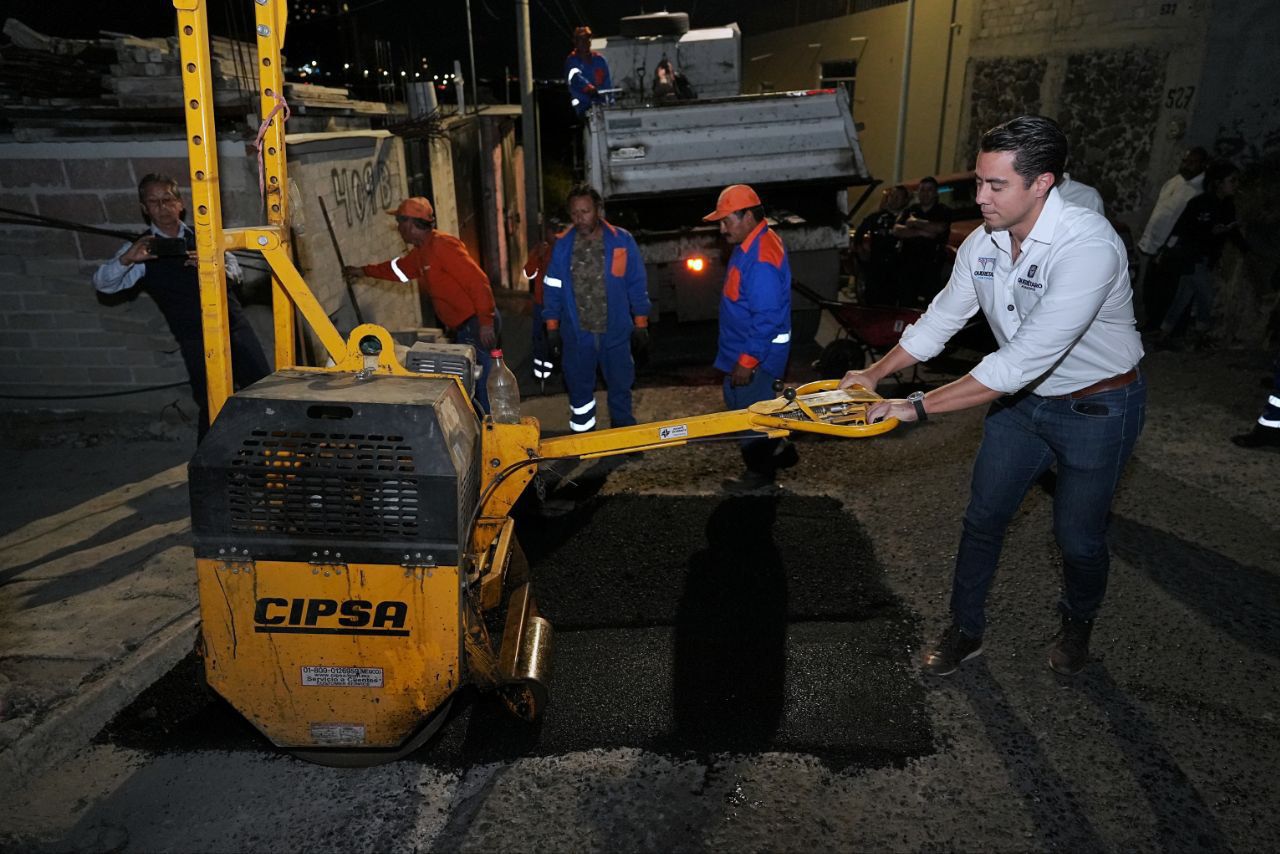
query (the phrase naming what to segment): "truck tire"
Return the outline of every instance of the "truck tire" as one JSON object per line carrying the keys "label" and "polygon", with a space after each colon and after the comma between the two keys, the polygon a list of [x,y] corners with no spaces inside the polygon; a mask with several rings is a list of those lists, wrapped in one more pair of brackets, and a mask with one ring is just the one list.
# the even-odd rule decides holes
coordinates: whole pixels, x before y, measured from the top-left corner
{"label": "truck tire", "polygon": [[679,12],[673,13],[661,12],[656,13],[623,17],[620,20],[620,35],[624,37],[634,37],[683,35],[690,30],[688,13]]}

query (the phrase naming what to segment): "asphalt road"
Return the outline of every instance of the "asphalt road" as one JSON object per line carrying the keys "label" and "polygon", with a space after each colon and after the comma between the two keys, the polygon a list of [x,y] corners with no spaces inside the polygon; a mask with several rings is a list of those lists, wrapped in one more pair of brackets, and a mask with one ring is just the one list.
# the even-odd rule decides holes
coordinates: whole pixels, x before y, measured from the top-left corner
{"label": "asphalt road", "polygon": [[[1054,676],[1043,663],[1056,622],[1057,571],[1049,489],[1035,488],[1011,527],[995,589],[986,654],[947,679],[923,678],[914,664],[920,646],[945,620],[948,579],[980,413],[960,414],[871,441],[806,441],[778,497],[728,498],[717,493],[719,479],[733,472],[734,448],[713,444],[648,454],[580,487],[570,513],[519,519],[542,607],[559,632],[552,704],[538,726],[507,720],[488,698],[464,694],[434,743],[402,763],[355,771],[310,766],[273,749],[201,685],[193,661],[184,662],[118,717],[92,745],[0,809],[5,847],[14,850],[722,850],[1257,851],[1280,849],[1277,701],[1280,697],[1280,559],[1280,455],[1238,450],[1224,440],[1256,416],[1262,355],[1155,354],[1146,362],[1153,389],[1148,425],[1114,506],[1112,587],[1094,638],[1094,660],[1076,680]],[[715,408],[715,389],[642,391],[636,404],[642,419]]]}

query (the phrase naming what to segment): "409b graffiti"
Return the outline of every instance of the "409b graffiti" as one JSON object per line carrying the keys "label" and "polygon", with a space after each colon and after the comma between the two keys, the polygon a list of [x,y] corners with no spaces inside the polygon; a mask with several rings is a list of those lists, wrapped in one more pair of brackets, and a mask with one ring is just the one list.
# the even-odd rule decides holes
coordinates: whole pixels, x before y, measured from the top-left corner
{"label": "409b graffiti", "polygon": [[393,200],[393,186],[391,170],[381,166],[376,169],[371,161],[357,168],[332,168],[331,175],[334,202],[343,209],[348,227],[363,221],[371,216],[390,207]]}

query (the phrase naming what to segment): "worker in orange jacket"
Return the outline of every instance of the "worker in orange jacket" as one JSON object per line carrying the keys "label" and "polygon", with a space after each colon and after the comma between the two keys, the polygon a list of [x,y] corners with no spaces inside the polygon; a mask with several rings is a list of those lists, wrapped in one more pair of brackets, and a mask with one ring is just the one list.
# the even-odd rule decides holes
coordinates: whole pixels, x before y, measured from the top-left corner
{"label": "worker in orange jacket", "polygon": [[500,320],[488,278],[457,237],[435,230],[434,209],[426,197],[411,197],[403,201],[391,214],[395,216],[400,237],[413,248],[406,255],[377,264],[344,267],[344,275],[350,279],[362,276],[407,283],[416,279],[425,316],[428,304],[453,341],[474,346],[481,371],[474,397],[487,414],[489,408],[486,387],[490,364],[490,351],[497,346]]}

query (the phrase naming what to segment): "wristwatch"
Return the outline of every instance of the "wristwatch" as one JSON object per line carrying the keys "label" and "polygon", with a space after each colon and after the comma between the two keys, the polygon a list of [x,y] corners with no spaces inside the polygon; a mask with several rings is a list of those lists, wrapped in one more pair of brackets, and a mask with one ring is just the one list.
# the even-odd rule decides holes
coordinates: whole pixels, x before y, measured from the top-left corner
{"label": "wristwatch", "polygon": [[917,422],[925,422],[928,418],[923,402],[925,392],[917,390],[909,394],[906,399],[914,406],[917,416]]}

